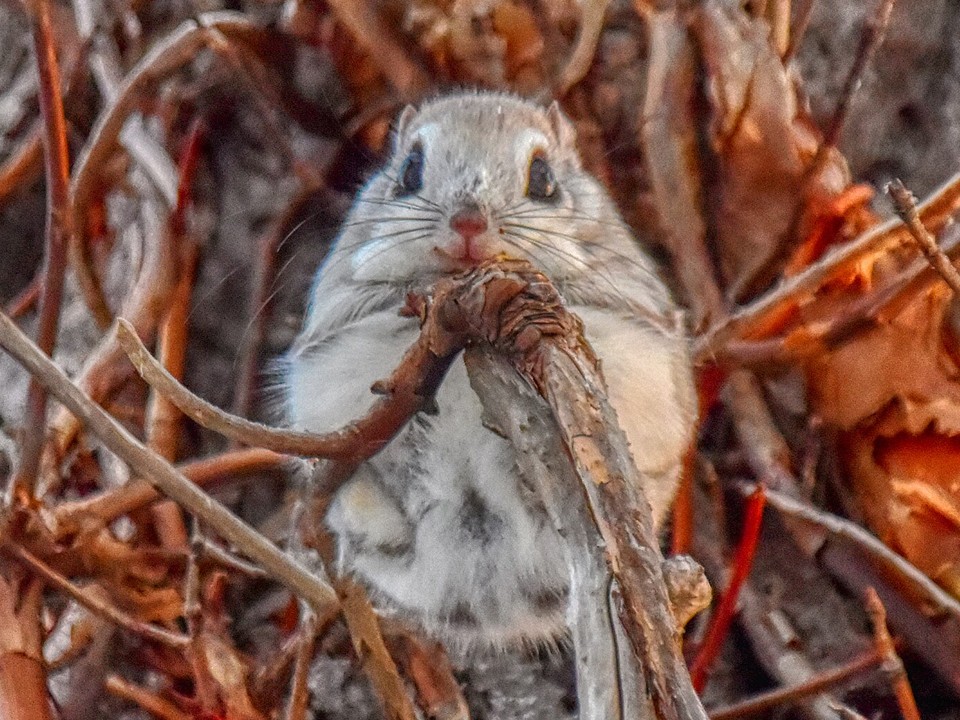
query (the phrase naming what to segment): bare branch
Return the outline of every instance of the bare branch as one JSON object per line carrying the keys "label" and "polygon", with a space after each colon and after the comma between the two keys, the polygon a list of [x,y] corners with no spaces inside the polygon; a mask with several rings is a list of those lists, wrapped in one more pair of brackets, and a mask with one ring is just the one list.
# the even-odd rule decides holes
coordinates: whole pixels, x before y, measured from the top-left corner
{"label": "bare branch", "polygon": [[246,555],[257,562],[275,579],[284,584],[320,610],[337,600],[333,590],[322,580],[285,554],[268,540],[191,482],[167,462],[149,450],[103,410],[94,404],[4,315],[0,314],[0,344],[60,401],[69,409],[113,452],[156,487],[206,523]]}
{"label": "bare branch", "polygon": [[[719,321],[696,341],[694,348],[697,361],[708,361],[717,349],[736,338],[748,338],[753,331],[774,313],[785,307],[802,303],[828,281],[861,261],[870,254],[885,252],[910,238],[909,229],[897,217],[872,228],[848,243],[838,246],[804,271],[783,281],[779,285],[756,300]],[[936,231],[960,208],[960,172],[949,179],[918,207],[918,217],[926,227]]]}
{"label": "bare branch", "polygon": [[931,266],[936,270],[955,294],[960,294],[960,274],[945,253],[938,245],[937,241],[931,233],[926,229],[917,212],[916,199],[910,191],[898,179],[889,183],[886,188],[894,203],[898,215],[903,221]]}
{"label": "bare branch", "polygon": [[390,393],[378,401],[365,417],[338,431],[324,435],[273,428],[226,413],[187,390],[150,355],[128,323],[121,318],[118,322],[118,339],[140,375],[189,417],[201,425],[240,442],[275,451],[309,457],[321,457],[354,464],[371,456],[384,447],[433,393],[453,358],[462,346],[462,340],[452,344],[446,336],[440,345],[433,341],[437,330],[421,334],[389,379],[381,384]]}

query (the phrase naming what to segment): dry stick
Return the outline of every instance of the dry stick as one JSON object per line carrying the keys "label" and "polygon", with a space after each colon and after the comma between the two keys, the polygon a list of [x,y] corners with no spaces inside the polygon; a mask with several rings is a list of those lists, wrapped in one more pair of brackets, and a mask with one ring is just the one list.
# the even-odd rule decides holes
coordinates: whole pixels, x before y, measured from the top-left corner
{"label": "dry stick", "polygon": [[377,65],[402,101],[412,102],[418,99],[431,84],[429,76],[406,52],[396,40],[377,10],[377,6],[370,0],[329,0],[328,4],[335,15],[356,41]]}
{"label": "dry stick", "polygon": [[5,315],[0,314],[0,344],[74,414],[113,452],[142,477],[149,479],[156,487],[203,521],[251,559],[259,563],[273,578],[286,585],[321,612],[328,605],[337,601],[331,588],[314,574],[286,555],[268,540],[191,482],[168,463],[149,450],[103,410],[88,399],[49,358],[44,355]]}
{"label": "dry stick", "polygon": [[449,659],[440,644],[427,640],[422,640],[408,632],[389,637],[389,646],[392,654],[404,668],[405,674],[412,682],[415,688],[418,703],[425,717],[431,720],[469,720],[470,716],[468,707],[460,687],[453,674]]}
{"label": "dry stick", "polygon": [[790,37],[789,44],[786,51],[783,55],[782,59],[785,66],[789,64],[795,56],[805,35],[810,23],[815,0],[802,0],[800,8],[796,13],[797,19],[793,27],[790,31]]}
{"label": "dry stick", "polygon": [[819,694],[854,679],[863,680],[866,673],[880,665],[886,657],[885,653],[873,648],[850,661],[837,667],[820,673],[804,682],[792,686],[779,688],[750,697],[737,703],[710,710],[709,714],[710,720],[732,720],[769,711],[775,708],[792,705],[813,695]]}
{"label": "dry stick", "polygon": [[42,126],[38,124],[30,129],[28,134],[0,166],[0,207],[6,204],[9,198],[32,183],[42,173],[43,163],[43,141]]}
{"label": "dry stick", "polygon": [[[888,573],[911,587],[912,591],[930,612],[938,614],[946,613],[960,621],[960,602],[944,590],[913,565],[892,550],[875,536],[852,521],[816,508],[785,493],[768,487],[765,491],[768,505],[786,517],[818,530],[818,536],[808,536],[807,542],[801,544],[801,548],[812,556],[820,549],[828,534],[843,538],[854,544],[867,557]],[[757,486],[750,483],[740,483],[737,488],[744,494],[752,493]]]}
{"label": "dry stick", "polygon": [[[386,645],[379,619],[364,589],[347,574],[340,575],[336,571],[336,546],[332,535],[325,527],[325,517],[335,489],[352,476],[361,462],[357,460],[349,462],[332,462],[320,469],[321,474],[308,486],[293,515],[291,535],[300,546],[316,550],[325,568],[329,570],[331,582],[339,599],[343,618],[347,626],[355,654],[368,678],[388,720],[415,720],[416,714],[396,665]],[[436,330],[437,324],[434,320],[428,327]]]}
{"label": "dry stick", "polygon": [[[49,0],[37,0],[29,6],[34,52],[38,69],[39,98],[44,127],[44,150],[46,170],[47,196],[46,236],[42,290],[40,294],[37,344],[42,353],[51,354],[56,341],[71,228],[70,218],[69,157],[60,77],[50,12]],[[35,379],[31,379],[26,402],[26,410],[23,425],[24,433],[19,467],[12,479],[12,492],[21,497],[32,497],[40,460],[46,427],[47,393]]]}
{"label": "dry stick", "polygon": [[589,0],[580,3],[581,9],[580,27],[574,48],[556,83],[556,96],[561,97],[585,77],[593,61],[602,30],[606,13],[611,0]]}
{"label": "dry stick", "polygon": [[[117,488],[109,490],[85,499],[57,505],[53,512],[58,529],[68,533],[73,531],[84,517],[94,517],[106,524],[125,514],[132,512],[163,497],[150,483],[142,479],[138,479]],[[268,450],[256,448],[229,452],[179,465],[177,469],[183,476],[200,487],[206,487],[227,479],[238,480],[260,473],[279,469],[287,462],[288,458]]]}
{"label": "dry stick", "polygon": [[[715,352],[734,339],[749,337],[755,329],[783,307],[799,303],[816,292],[822,285],[852,267],[868,255],[883,252],[902,243],[911,237],[909,230],[899,218],[894,218],[868,230],[850,242],[839,246],[802,272],[781,282],[779,286],[716,323],[712,328],[697,339],[694,346],[696,359],[701,362],[709,360]],[[937,232],[960,207],[960,172],[941,186],[917,208],[918,216],[926,227]]]}
{"label": "dry stick", "polygon": [[[190,301],[194,283],[194,275],[198,257],[198,248],[186,229],[186,214],[190,199],[190,190],[198,163],[200,146],[204,133],[202,123],[196,120],[190,129],[179,166],[179,180],[176,203],[168,222],[168,234],[173,246],[172,253],[178,256],[179,278],[172,292],[170,304],[158,332],[158,352],[161,362],[174,377],[181,378],[185,369]],[[147,404],[145,428],[148,446],[167,460],[174,461],[178,453],[181,413],[171,402],[156,392],[152,392]],[[152,506],[151,513],[161,546],[170,549],[186,549],[189,539],[181,510],[170,500]]]}
{"label": "dry stick", "polygon": [[412,415],[422,409],[426,400],[431,397],[453,359],[462,346],[461,339],[446,345],[450,338],[442,338],[440,344],[435,344],[429,334],[422,333],[388,380],[379,384],[386,396],[377,401],[366,416],[340,430],[325,435],[278,429],[231,415],[195,395],[179,383],[152,357],[126,322],[118,319],[118,339],[138,372],[145,381],[172,401],[186,415],[201,425],[234,440],[279,452],[310,457],[321,457],[349,464],[355,464],[370,457],[384,447],[403,426]]}
{"label": "dry stick", "polygon": [[[930,283],[940,277],[926,258],[920,258],[881,286],[852,300],[823,321],[811,326],[801,326],[781,337],[752,341],[730,341],[714,356],[723,363],[749,367],[774,363],[793,363],[826,351],[840,343],[849,341],[859,334],[876,327],[881,314],[890,317],[895,316],[903,306],[914,298]],[[960,233],[953,233],[939,247],[948,258],[960,247]]]}
{"label": "dry stick", "polygon": [[298,645],[290,692],[284,715],[284,720],[306,720],[308,711],[309,693],[307,685],[308,676],[316,645],[316,618],[312,614],[301,622],[300,631],[304,639]]}
{"label": "dry stick", "polygon": [[243,560],[229,552],[208,538],[200,537],[203,557],[212,561],[227,569],[233,570],[254,579],[265,579],[269,577],[261,568]]}
{"label": "dry stick", "polygon": [[83,590],[23,547],[13,542],[5,542],[5,550],[20,560],[48,582],[71,597],[93,613],[139,636],[172,648],[182,649],[189,644],[190,638],[185,635],[167,630],[141,621],[125,613],[118,608]]}
{"label": "dry stick", "polygon": [[229,37],[236,35],[242,36],[256,32],[257,28],[243,14],[223,11],[200,14],[198,19],[185,22],[159,41],[136,65],[124,79],[111,101],[98,118],[76,163],[71,183],[73,197],[72,212],[74,235],[70,248],[70,261],[89,309],[102,326],[108,326],[113,317],[90,257],[87,242],[86,216],[88,207],[98,192],[101,172],[118,146],[123,128],[130,113],[134,111],[142,93],[153,83],[193,60],[206,43],[208,27],[213,26]]}
{"label": "dry stick", "polygon": [[[668,719],[706,718],[679,651],[679,632],[671,610],[664,574],[663,561],[648,502],[643,495],[643,481],[631,457],[627,442],[605,393],[596,358],[582,337],[580,321],[568,312],[552,284],[526,262],[506,261],[492,267],[480,268],[463,282],[464,290],[446,307],[447,327],[462,328],[473,338],[487,338],[496,350],[504,354],[519,373],[546,400],[574,466],[586,503],[578,512],[587,513],[604,544],[604,558],[613,581],[608,590],[620,616],[611,629],[622,644],[620,658],[628,661],[619,670],[637,674],[634,685],[643,684],[651,705],[645,709],[647,716]],[[628,709],[644,714],[644,699],[635,696],[623,699]],[[555,525],[560,523],[564,511],[551,511],[552,503],[547,506]],[[470,373],[476,387],[477,372]]]}
{"label": "dry stick", "polygon": [[706,685],[711,665],[719,655],[736,613],[738,595],[749,574],[759,538],[766,498],[763,486],[757,485],[755,490],[749,497],[740,541],[735,554],[731,576],[710,623],[710,627],[691,667],[691,679],[696,692],[702,692]]}
{"label": "dry stick", "polygon": [[[141,204],[144,227],[143,231],[145,250],[139,274],[122,307],[123,314],[136,329],[141,337],[152,338],[160,321],[162,312],[170,303],[169,297],[174,287],[178,263],[164,228],[159,201],[147,198],[154,193],[143,182],[145,199]],[[116,338],[116,328],[112,328],[85,359],[82,369],[75,378],[75,382],[95,403],[104,403],[131,374]],[[80,431],[80,422],[64,408],[59,407],[51,422],[50,440],[47,446],[44,478],[50,487],[43,488],[48,492],[61,480],[56,470]]]}
{"label": "dry stick", "polygon": [[[77,33],[84,42],[92,46],[88,65],[101,95],[109,103],[116,99],[123,77],[122,58],[112,34],[108,32],[97,32],[98,14],[104,12],[94,5],[93,0],[72,0],[73,12],[76,21]],[[135,117],[126,122],[118,141],[144,171],[169,205],[174,205],[177,189],[177,173],[173,163],[163,145],[148,132],[141,118]],[[110,22],[100,17],[99,22],[107,26]]]}
{"label": "dry stick", "polygon": [[938,245],[936,240],[923,224],[917,212],[916,199],[900,180],[896,179],[888,184],[886,190],[891,197],[898,215],[904,222],[926,258],[954,293],[960,294],[960,274],[945,253]]}
{"label": "dry stick", "polygon": [[767,7],[767,16],[771,30],[771,42],[778,55],[782,58],[786,55],[790,45],[791,0],[772,0]]}
{"label": "dry stick", "polygon": [[897,653],[894,643],[887,628],[886,619],[886,611],[879,597],[873,588],[868,588],[866,595],[866,609],[873,625],[876,648],[884,656],[884,666],[892,675],[893,690],[899,707],[904,720],[921,720],[912,689],[909,683],[902,661]]}
{"label": "dry stick", "polygon": [[507,437],[515,449],[520,471],[535,489],[555,527],[563,532],[565,557],[569,574],[569,601],[567,611],[574,653],[579,720],[618,720],[653,717],[653,713],[645,707],[631,717],[624,706],[626,702],[636,704],[646,697],[642,674],[635,671],[629,642],[617,631],[617,610],[611,592],[612,577],[606,561],[596,549],[604,546],[600,531],[588,513],[582,491],[556,424],[543,400],[504,359],[484,350],[467,350],[465,357],[471,384],[484,407],[486,422],[493,430]]}
{"label": "dry stick", "polygon": [[[893,556],[876,570],[873,562],[864,562],[866,543],[851,541],[843,534],[835,538],[824,532],[811,532],[809,523],[786,517],[784,524],[797,546],[852,592],[863,592],[864,586],[872,584],[880,588],[887,604],[896,603],[895,621],[898,629],[907,639],[911,646],[952,689],[960,690],[960,676],[956,664],[956,649],[960,640],[960,622],[955,614],[956,602],[945,597],[945,593],[902,558],[897,558],[886,548],[886,556]],[[774,424],[755,378],[743,370],[731,374],[726,401],[731,409],[740,441],[746,452],[747,460],[754,473],[767,479],[768,502],[772,507],[784,506],[783,498],[804,505],[794,498],[800,495],[799,484],[790,471],[788,446]],[[938,608],[942,615],[932,619],[925,611],[926,607]],[[884,548],[879,547],[874,550],[877,557],[883,557]],[[937,598],[943,599],[945,604],[938,603]],[[873,559],[868,551],[866,557]]]}
{"label": "dry stick", "polygon": [[43,584],[35,580],[16,588],[16,593],[10,580],[0,574],[0,625],[3,629],[0,646],[0,718],[7,720],[50,720],[51,716],[45,665],[43,657],[41,618]]}
{"label": "dry stick", "polygon": [[191,720],[194,716],[180,711],[177,707],[168,701],[159,697],[151,691],[133,684],[113,674],[105,681],[105,687],[107,691],[138,706],[160,720]]}
{"label": "dry stick", "polygon": [[[767,672],[780,683],[787,686],[801,685],[815,677],[816,673],[803,653],[781,629],[791,627],[790,621],[778,608],[771,608],[767,598],[753,588],[748,579],[740,593],[738,614],[740,624],[755,656]],[[717,585],[726,585],[729,581],[730,572],[721,550],[723,545],[717,540],[726,534],[719,527],[718,519],[702,503],[696,503],[698,532],[694,538],[694,555],[703,565],[712,582]],[[835,720],[837,714],[830,708],[833,701],[828,695],[816,694],[800,703],[805,717],[817,720]]]}
{"label": "dry stick", "polygon": [[853,97],[861,84],[865,69],[883,41],[890,19],[895,0],[879,0],[880,4],[874,14],[867,23],[861,36],[853,64],[846,78],[833,114],[815,155],[805,173],[807,180],[815,177],[820,172],[830,150],[836,146],[848,115]]}

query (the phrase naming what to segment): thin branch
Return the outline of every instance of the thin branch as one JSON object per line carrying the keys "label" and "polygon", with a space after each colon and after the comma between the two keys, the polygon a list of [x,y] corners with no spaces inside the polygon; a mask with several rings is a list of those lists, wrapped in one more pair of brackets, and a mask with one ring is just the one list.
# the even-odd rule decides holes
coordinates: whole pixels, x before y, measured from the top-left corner
{"label": "thin branch", "polygon": [[[911,238],[909,230],[899,218],[894,218],[871,228],[850,242],[836,247],[820,260],[802,272],[783,281],[775,288],[756,300],[717,322],[713,327],[697,339],[694,346],[696,360],[700,362],[707,361],[728,342],[737,338],[747,338],[770,317],[785,308],[799,304],[811,296],[826,283],[855,265],[869,255],[884,252]],[[917,210],[921,222],[933,231],[939,230],[960,207],[960,173],[957,173],[920,204]]]}
{"label": "thin branch", "polygon": [[429,76],[408,54],[395,38],[378,12],[379,6],[369,0],[329,0],[328,5],[338,19],[354,39],[377,65],[402,100],[412,102],[418,99],[431,84]]}
{"label": "thin branch", "polygon": [[833,114],[815,155],[805,172],[807,179],[814,178],[820,172],[830,150],[836,146],[848,115],[853,97],[860,86],[867,66],[883,41],[890,19],[895,0],[879,0],[879,4],[874,14],[867,23],[861,35],[853,64],[846,78]]}
{"label": "thin branch", "polygon": [[898,215],[905,224],[929,263],[938,273],[955,294],[960,294],[960,274],[945,253],[938,245],[937,241],[931,233],[926,229],[917,212],[916,199],[900,180],[896,179],[888,184],[886,189],[892,200]]}
{"label": "thin branch", "polygon": [[812,13],[816,0],[802,0],[800,8],[796,13],[797,18],[790,32],[790,40],[786,51],[783,55],[783,64],[786,66],[793,60],[807,31],[812,17]]}
{"label": "thin branch", "polygon": [[849,662],[832,669],[819,673],[804,682],[791,686],[783,687],[753,696],[734,704],[714,709],[709,712],[710,720],[733,720],[769,711],[782,706],[789,706],[854,679],[864,681],[869,670],[879,667],[886,657],[884,653],[875,648],[860,655]]}
{"label": "thin branch", "polygon": [[337,600],[333,590],[313,573],[286,555],[268,540],[191,482],[168,463],[150,451],[104,411],[93,403],[4,315],[0,314],[0,344],[74,414],[112,451],[162,492],[175,500],[184,508],[197,516],[246,555],[260,564],[273,578],[286,585],[320,610]]}
{"label": "thin branch", "polygon": [[892,674],[892,681],[894,693],[899,707],[904,720],[921,720],[912,689],[909,683],[902,661],[897,652],[892,639],[887,628],[886,619],[886,611],[879,597],[873,588],[868,588],[866,595],[866,608],[874,630],[875,647],[883,656],[885,669]]}
{"label": "thin branch", "polygon": [[[607,587],[609,600],[617,609],[617,620],[607,632],[616,635],[623,670],[636,676],[631,684],[645,687],[645,700],[637,696],[624,697],[627,718],[634,712],[648,712],[665,719],[706,717],[679,652],[678,632],[664,577],[663,560],[648,501],[643,495],[644,481],[633,462],[626,439],[606,396],[597,360],[582,337],[580,321],[571,315],[547,278],[522,261],[504,261],[492,266],[482,266],[466,277],[456,298],[446,309],[448,327],[461,328],[473,338],[484,339],[507,358],[516,371],[546,401],[574,468],[585,503],[578,504],[581,523],[588,522],[602,538],[603,556],[612,581]],[[562,525],[563,515],[552,502],[546,505],[554,525]],[[478,374],[473,367],[476,350],[468,349],[467,367],[475,384]],[[438,295],[445,283],[438,283]]]}
{"label": "thin branch", "polygon": [[[822,533],[800,544],[810,554],[816,554],[828,534],[835,535],[851,542],[874,563],[911,588],[911,592],[926,606],[937,613],[947,613],[960,622],[960,602],[937,585],[913,565],[892,550],[873,535],[852,521],[813,507],[785,493],[766,487],[767,504],[786,517],[818,529]],[[755,486],[749,483],[742,483],[737,486],[743,494],[754,492]],[[816,545],[810,545],[815,539]]]}
{"label": "thin branch", "polygon": [[283,720],[306,720],[308,711],[309,693],[307,683],[308,675],[315,650],[317,634],[317,623],[316,618],[312,613],[301,621],[299,632],[303,640],[298,644],[289,696]]}
{"label": "thin branch", "polygon": [[202,550],[204,557],[218,564],[224,568],[238,572],[255,579],[264,579],[269,577],[261,568],[242,559],[229,552],[208,538],[201,538],[202,544]]}
{"label": "thin branch", "polygon": [[340,430],[323,435],[273,428],[229,414],[190,392],[174,378],[151,356],[128,323],[118,319],[118,338],[141,377],[175,404],[185,414],[199,424],[234,440],[273,451],[310,457],[322,457],[353,465],[371,456],[384,447],[415,413],[422,409],[426,400],[431,397],[464,340],[451,344],[436,344],[429,333],[422,333],[388,380],[378,384],[386,393],[364,417]]}
{"label": "thin branch", "polygon": [[[182,378],[185,369],[190,303],[194,282],[194,276],[199,252],[197,246],[186,229],[186,215],[190,200],[190,191],[199,161],[200,148],[205,132],[202,121],[195,121],[187,135],[187,140],[179,164],[179,179],[176,203],[167,224],[174,255],[178,257],[179,277],[172,291],[169,306],[158,330],[158,352],[161,362],[174,377]],[[177,458],[181,425],[181,412],[159,393],[153,392],[148,400],[145,425],[148,446],[171,463]],[[151,507],[155,527],[162,546],[168,548],[186,548],[188,544],[187,532],[181,510],[170,500]]]}
{"label": "thin branch", "polygon": [[38,124],[32,128],[12,153],[0,165],[0,207],[6,204],[9,198],[29,185],[41,174],[43,167],[43,127]]}
{"label": "thin branch", "polygon": [[758,484],[748,499],[740,542],[735,555],[732,573],[715,612],[705,639],[691,667],[691,677],[694,687],[698,692],[702,692],[706,685],[710,667],[719,655],[735,614],[740,591],[749,574],[759,538],[766,498],[763,486]]}
{"label": "thin branch", "polygon": [[[46,234],[43,279],[39,300],[39,315],[37,331],[37,345],[44,354],[51,355],[55,344],[60,315],[68,247],[71,236],[70,212],[69,157],[60,77],[49,0],[37,0],[29,5],[34,50],[39,80],[39,99],[44,128],[44,151],[46,170],[47,198]],[[12,480],[12,492],[21,497],[29,497],[33,494],[46,427],[47,393],[39,383],[31,379],[27,399],[20,464]]]}
{"label": "thin branch", "polygon": [[93,613],[139,636],[172,648],[183,649],[189,644],[191,638],[138,620],[92,594],[86,592],[23,547],[13,542],[7,542],[4,549],[20,560],[43,578],[46,582],[64,592]]}
{"label": "thin branch", "polygon": [[594,58],[603,27],[606,12],[611,0],[589,0],[579,3],[581,10],[580,27],[574,48],[560,74],[556,84],[555,94],[559,97],[565,96],[567,92],[584,78],[589,70]]}
{"label": "thin branch", "polygon": [[[141,181],[144,255],[136,281],[123,303],[121,312],[143,338],[152,339],[175,286],[178,262],[173,245],[164,229],[162,205],[151,188]],[[116,330],[113,326],[86,358],[75,382],[93,402],[105,403],[120,385],[132,375],[116,337]],[[56,412],[51,423],[50,438],[46,450],[49,460],[43,467],[57,468],[76,439],[81,427],[79,421],[61,406]],[[44,492],[51,492],[61,478],[57,475],[48,479]]]}
{"label": "thin branch", "polygon": [[771,31],[771,42],[778,56],[785,57],[790,45],[791,0],[771,0],[766,10],[767,17]]}
{"label": "thin branch", "polygon": [[[119,487],[82,500],[59,504],[54,511],[55,523],[65,531],[71,531],[83,517],[95,517],[106,524],[121,516],[132,512],[163,497],[150,483],[142,479],[138,479]],[[179,465],[177,469],[183,476],[200,487],[207,487],[228,479],[237,480],[260,473],[278,470],[289,460],[285,456],[257,448],[229,452]]]}
{"label": "thin branch", "polygon": [[89,254],[86,219],[87,211],[100,189],[100,174],[120,142],[120,136],[129,115],[134,111],[142,93],[153,83],[192,61],[207,42],[208,27],[213,26],[229,37],[257,32],[258,28],[240,13],[221,11],[201,14],[198,18],[183,23],[153,46],[127,75],[107,106],[99,116],[77,161],[71,182],[74,235],[70,248],[70,261],[89,309],[101,326],[108,327],[113,317]]}
{"label": "thin branch", "polygon": [[191,720],[192,715],[182,712],[170,702],[161,698],[149,690],[133,684],[113,674],[105,681],[105,687],[107,691],[138,706],[160,720]]}
{"label": "thin branch", "polygon": [[470,720],[470,713],[459,684],[454,676],[449,660],[442,646],[438,643],[421,640],[411,633],[406,632],[389,637],[389,644],[392,654],[404,668],[405,674],[415,686],[418,703],[425,717],[431,720]]}

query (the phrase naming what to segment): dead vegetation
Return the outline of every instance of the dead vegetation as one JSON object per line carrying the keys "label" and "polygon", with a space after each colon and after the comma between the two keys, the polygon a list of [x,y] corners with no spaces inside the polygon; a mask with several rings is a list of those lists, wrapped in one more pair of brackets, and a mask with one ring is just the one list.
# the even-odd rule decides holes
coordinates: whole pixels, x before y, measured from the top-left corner
{"label": "dead vegetation", "polygon": [[[826,10],[812,0],[672,3],[571,0],[250,2],[238,11],[184,3],[6,0],[0,12],[0,227],[3,233],[0,330],[5,501],[0,530],[0,716],[20,720],[113,717],[288,719],[312,717],[558,717],[579,693],[583,717],[703,717],[696,690],[714,719],[793,713],[809,717],[953,717],[960,698],[960,468],[956,327],[958,167],[946,149],[918,176],[944,181],[918,204],[901,183],[889,187],[898,216],[885,219],[875,171],[858,178],[843,151],[844,129],[887,125],[881,107],[855,117],[856,90],[887,51],[901,58],[945,4],[880,1],[860,14],[848,52],[833,54],[831,108],[813,116],[800,61]],[[383,396],[371,414],[340,433],[317,438],[278,430],[263,388],[269,362],[293,337],[309,280],[358,182],[383,152],[391,119],[404,103],[460,85],[505,88],[543,99],[557,96],[578,127],[584,161],[605,182],[640,236],[659,248],[691,315],[701,385],[702,427],[669,537],[672,554],[691,553],[706,569],[718,599],[687,630],[680,653],[674,616],[691,569],[672,557],[663,565],[642,500],[630,493],[631,464],[606,403],[590,352],[545,280],[521,263],[495,266],[449,282],[407,308],[423,318],[423,336],[377,389]],[[329,572],[332,545],[318,521],[330,491],[428,402],[447,365],[470,340],[466,357],[475,387],[502,431],[526,451],[527,470],[581,558],[573,637],[576,688],[552,657],[447,660],[442,648],[377,618],[361,587]],[[323,481],[300,493],[289,455],[312,458]],[[544,418],[537,434],[516,431],[519,414]],[[856,167],[871,168],[855,142]],[[904,168],[918,164],[904,142]]]}

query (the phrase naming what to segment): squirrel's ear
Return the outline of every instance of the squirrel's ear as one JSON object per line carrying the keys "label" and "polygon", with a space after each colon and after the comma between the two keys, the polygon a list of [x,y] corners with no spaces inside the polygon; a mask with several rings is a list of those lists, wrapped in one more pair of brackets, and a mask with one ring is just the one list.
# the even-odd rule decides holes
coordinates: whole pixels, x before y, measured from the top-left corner
{"label": "squirrel's ear", "polygon": [[395,122],[394,135],[395,143],[399,141],[404,135],[411,122],[417,113],[416,108],[412,105],[407,104]]}
{"label": "squirrel's ear", "polygon": [[562,111],[558,102],[554,100],[547,110],[547,116],[553,130],[561,146],[571,146],[575,145],[576,137],[576,132],[573,124]]}

